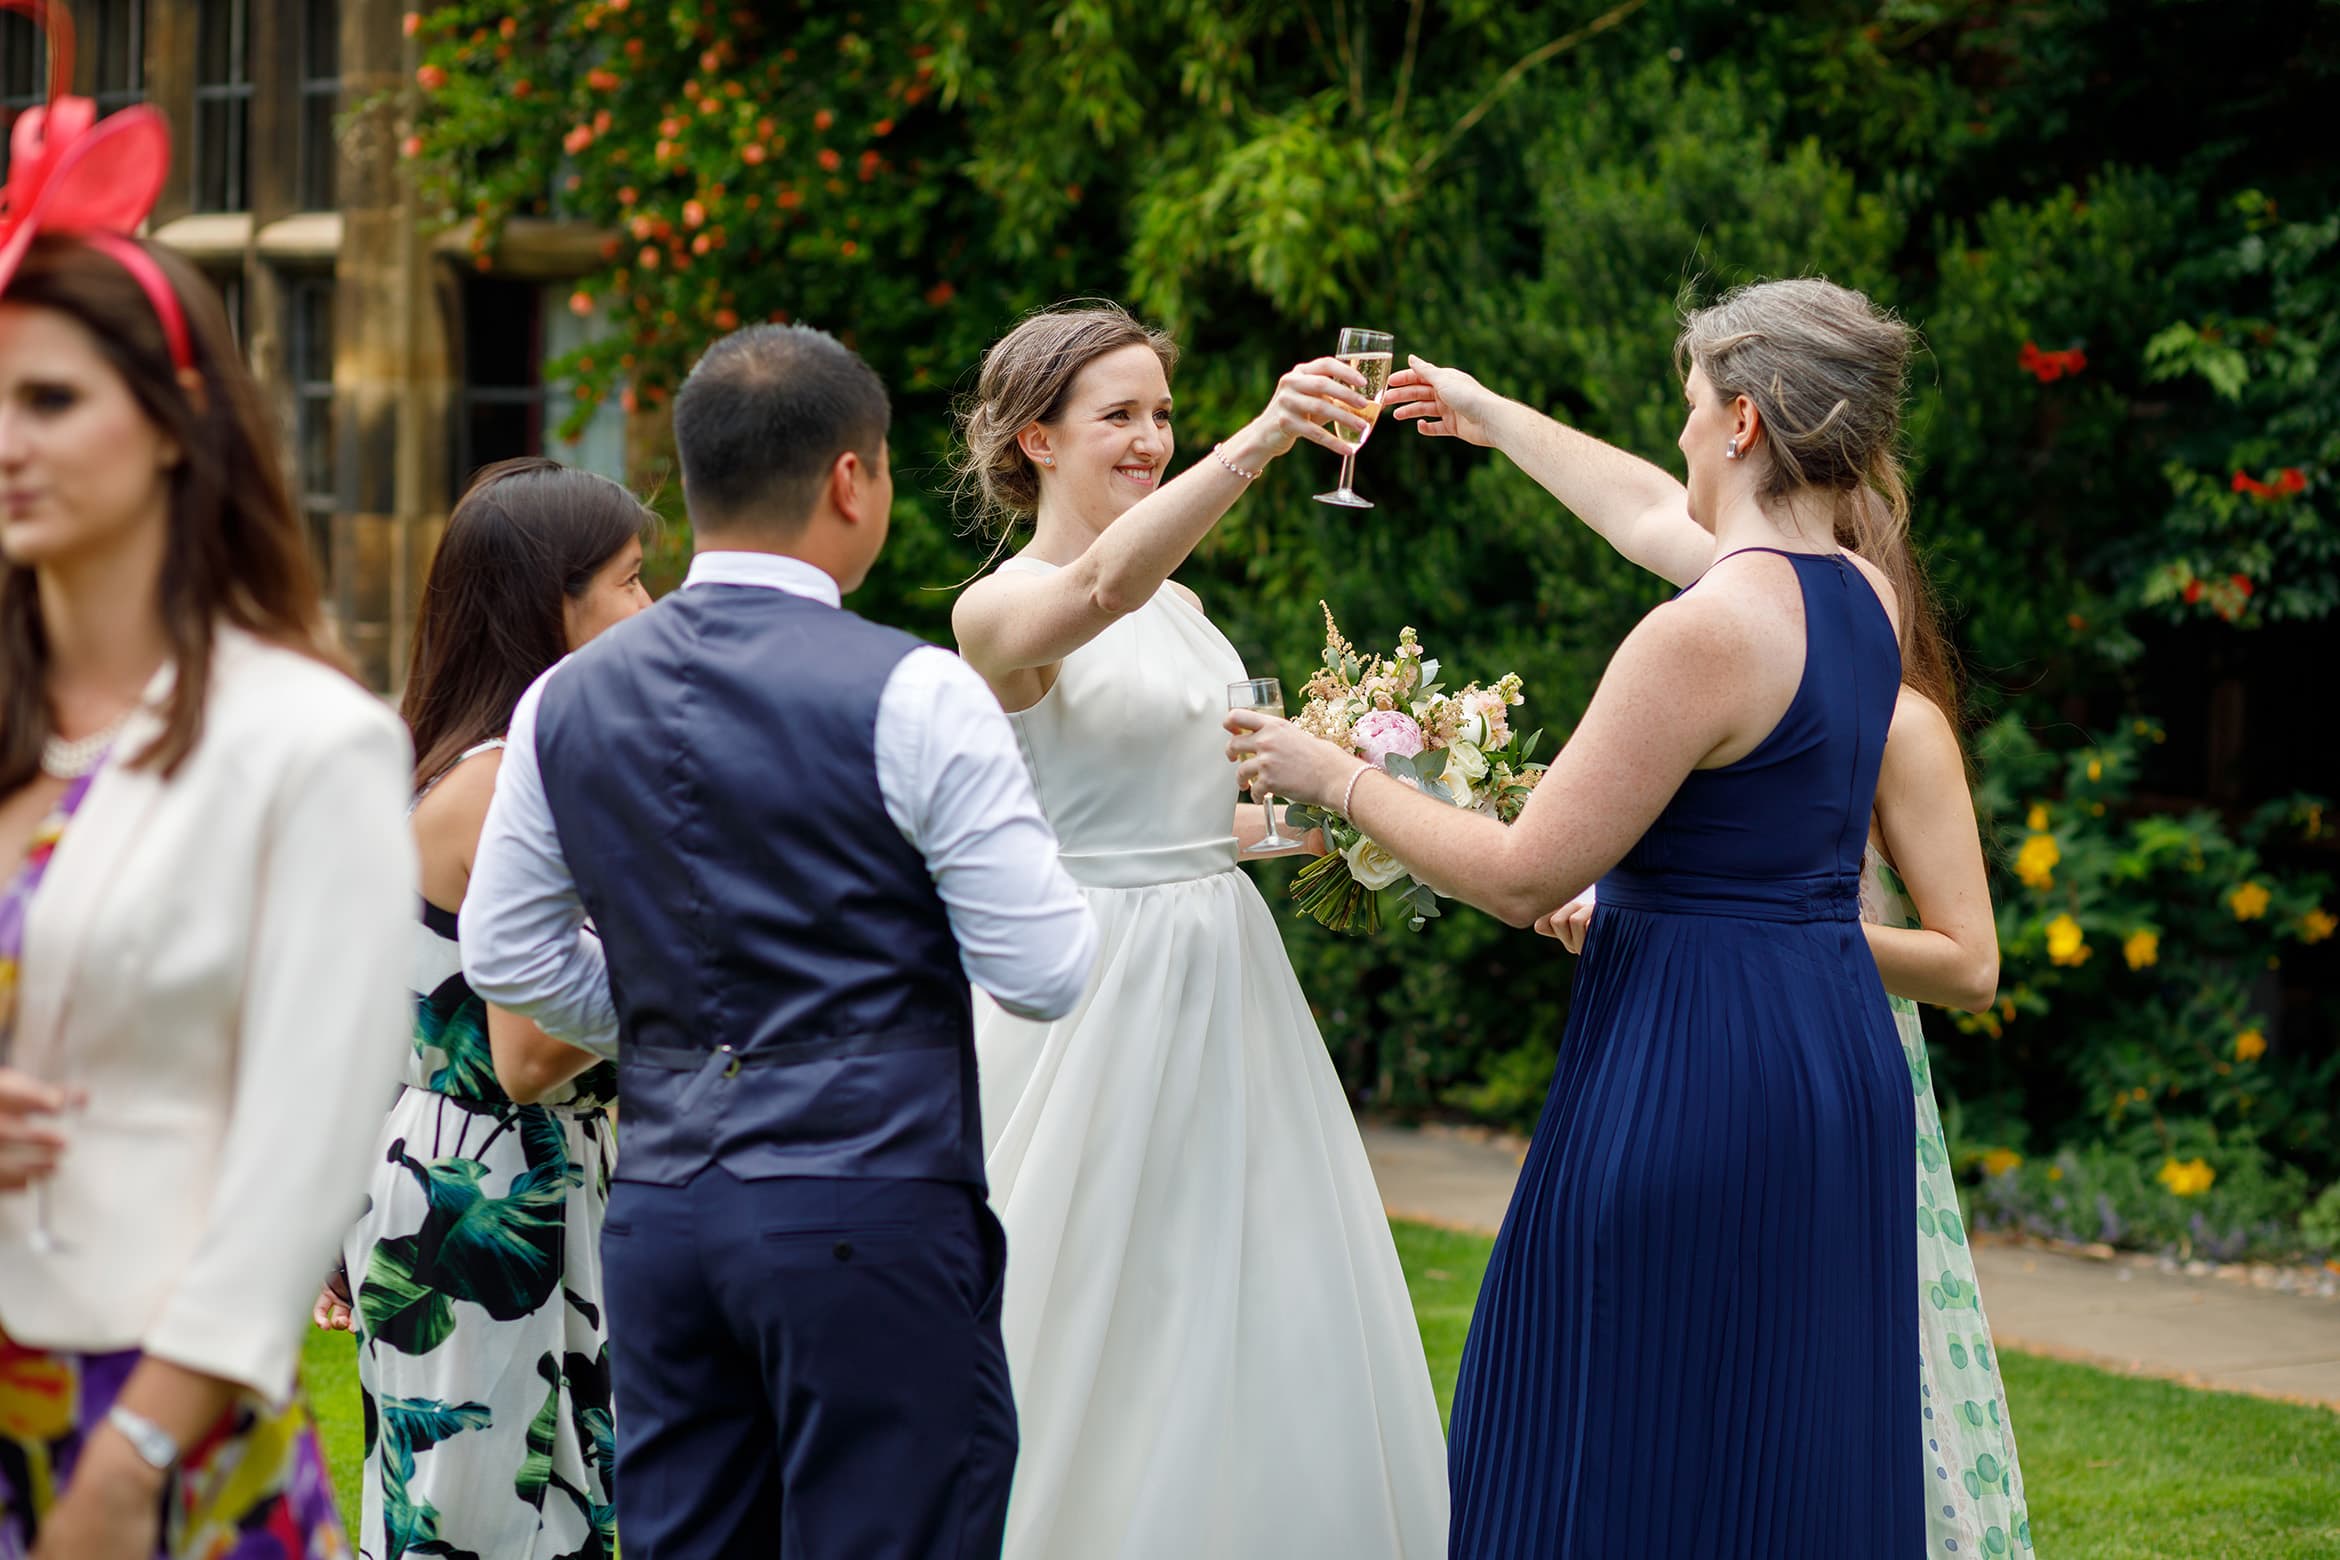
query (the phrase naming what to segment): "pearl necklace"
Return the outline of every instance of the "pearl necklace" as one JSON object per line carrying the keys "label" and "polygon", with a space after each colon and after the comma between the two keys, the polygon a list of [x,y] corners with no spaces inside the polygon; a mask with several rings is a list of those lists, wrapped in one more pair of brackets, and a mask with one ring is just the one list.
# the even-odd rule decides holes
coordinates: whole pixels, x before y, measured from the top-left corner
{"label": "pearl necklace", "polygon": [[73,781],[87,776],[101,763],[132,711],[127,709],[106,726],[80,739],[68,740],[53,734],[44,743],[40,765],[43,773],[54,779]]}

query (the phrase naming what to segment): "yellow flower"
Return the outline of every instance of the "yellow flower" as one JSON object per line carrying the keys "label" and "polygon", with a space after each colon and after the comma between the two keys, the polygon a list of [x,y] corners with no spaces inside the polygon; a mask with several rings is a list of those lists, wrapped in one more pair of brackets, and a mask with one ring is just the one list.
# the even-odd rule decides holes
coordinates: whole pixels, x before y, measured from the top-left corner
{"label": "yellow flower", "polygon": [[2006,1022],[2013,1022],[2017,1015],[2017,1007],[2013,997],[2002,999],[2000,1006],[2001,1015]]}
{"label": "yellow flower", "polygon": [[2215,1180],[2215,1171],[2199,1158],[2183,1162],[2171,1158],[2166,1160],[2155,1178],[2175,1195],[2182,1197],[2196,1196],[2210,1189]]}
{"label": "yellow flower", "polygon": [[2266,888],[2254,882],[2246,882],[2229,893],[2228,900],[2237,921],[2249,921],[2263,917],[2269,907],[2271,896]]}
{"label": "yellow flower", "polygon": [[2061,1166],[2051,1166],[2047,1172],[2047,1178],[2051,1181],[2060,1181],[2064,1174]]}
{"label": "yellow flower", "polygon": [[2021,1155],[2006,1147],[1996,1147],[1984,1154],[1981,1161],[1983,1172],[1989,1176],[1999,1176],[2017,1168],[2024,1162]]}
{"label": "yellow flower", "polygon": [[2061,861],[2060,849],[2052,835],[2035,832],[2026,839],[2016,858],[2015,869],[2020,880],[2031,888],[2052,887],[2054,867]]}
{"label": "yellow flower", "polygon": [[20,1442],[56,1441],[69,1433],[74,1425],[76,1412],[76,1374],[72,1366],[54,1355],[0,1339],[0,1433]]}
{"label": "yellow flower", "polygon": [[2050,827],[2050,816],[2045,803],[2034,803],[2029,810],[2026,821],[2028,828],[2036,832],[2045,833]]}
{"label": "yellow flower", "polygon": [[2238,1061],[2248,1063],[2259,1058],[2267,1050],[2267,1043],[2261,1031],[2255,1028],[2243,1030],[2236,1036],[2233,1045],[2234,1058]]}
{"label": "yellow flower", "polygon": [[2087,777],[2091,782],[2102,780],[2103,768],[2101,760],[2092,758],[2087,767]]}
{"label": "yellow flower", "polygon": [[2328,939],[2340,925],[2340,920],[2319,906],[2308,911],[2299,921],[2301,941],[2311,944]]}
{"label": "yellow flower", "polygon": [[2139,929],[2131,934],[2123,944],[2124,957],[2131,970],[2140,970],[2156,963],[2158,959],[2158,935],[2149,929]]}
{"label": "yellow flower", "polygon": [[2062,966],[2078,967],[2091,955],[2080,926],[2069,914],[2062,914],[2049,923],[2046,929],[2046,945],[2052,963]]}

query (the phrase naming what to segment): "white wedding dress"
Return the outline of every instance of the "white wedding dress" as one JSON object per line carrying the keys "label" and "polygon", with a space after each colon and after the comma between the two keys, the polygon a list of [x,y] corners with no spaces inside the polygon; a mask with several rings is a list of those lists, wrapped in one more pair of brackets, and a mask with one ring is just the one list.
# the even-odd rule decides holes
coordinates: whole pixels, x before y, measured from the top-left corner
{"label": "white wedding dress", "polygon": [[[1432,1560],[1447,1553],[1448,1500],[1442,1431],[1407,1290],[1360,1137],[1267,905],[1239,865],[1230,829],[1238,794],[1222,728],[1228,683],[1245,675],[1234,647],[1180,591],[1170,586],[1068,658],[1048,695],[1012,719],[1070,874],[1083,886],[1102,933],[1098,965],[1081,1005],[1054,1024],[1020,1020],[978,997],[977,1039],[991,1197],[1009,1236],[1003,1323],[1022,1427],[1005,1560]],[[1002,567],[1040,571],[1051,565],[1017,558]]]}

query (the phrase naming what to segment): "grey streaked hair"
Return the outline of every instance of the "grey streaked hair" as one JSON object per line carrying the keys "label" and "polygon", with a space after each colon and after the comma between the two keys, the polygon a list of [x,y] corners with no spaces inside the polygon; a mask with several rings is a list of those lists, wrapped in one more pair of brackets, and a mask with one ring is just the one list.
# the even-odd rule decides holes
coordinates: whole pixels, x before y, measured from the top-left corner
{"label": "grey streaked hair", "polygon": [[[1870,555],[1907,528],[1908,500],[1901,460],[1902,409],[1915,337],[1910,327],[1856,291],[1813,277],[1762,282],[1735,288],[1710,306],[1685,311],[1676,347],[1677,366],[1685,377],[1695,365],[1724,398],[1748,397],[1760,416],[1763,433],[1753,453],[1766,462],[1762,491],[1765,497],[1787,498],[1809,489],[1833,496],[1832,521],[1840,540]],[[1881,503],[1861,501],[1864,489]]]}

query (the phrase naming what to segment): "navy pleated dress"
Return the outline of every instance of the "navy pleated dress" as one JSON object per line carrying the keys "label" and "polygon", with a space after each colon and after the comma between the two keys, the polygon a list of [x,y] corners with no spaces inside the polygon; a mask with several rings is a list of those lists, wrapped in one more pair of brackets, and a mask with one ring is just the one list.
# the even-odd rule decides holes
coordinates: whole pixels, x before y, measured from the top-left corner
{"label": "navy pleated dress", "polygon": [[1552,1090],[1493,1255],[1463,1358],[1450,1433],[1454,1560],[1896,1560],[1924,1552],[1917,1312],[1911,1303],[1913,1104],[1895,1025],[1858,920],[1858,879],[1900,667],[1893,627],[1864,576],[1843,557],[1786,554],[1800,577],[1808,637],[1801,685],[1775,731],[1739,763],[1693,774],[1622,864],[1600,882]]}

